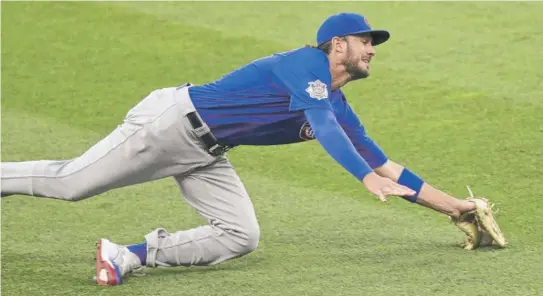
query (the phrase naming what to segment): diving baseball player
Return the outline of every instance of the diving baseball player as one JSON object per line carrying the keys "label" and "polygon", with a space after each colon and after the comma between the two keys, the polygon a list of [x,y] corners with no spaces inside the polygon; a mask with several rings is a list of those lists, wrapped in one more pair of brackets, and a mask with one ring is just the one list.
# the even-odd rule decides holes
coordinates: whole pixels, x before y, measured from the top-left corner
{"label": "diving baseball player", "polygon": [[79,157],[68,160],[50,161],[2,162],[1,196],[24,195],[72,201],[79,201],[117,188],[173,176],[187,202],[208,220],[208,225],[171,233],[161,227],[145,235],[144,243],[125,246],[102,239],[98,242],[96,265],[96,280],[99,285],[119,285],[125,276],[144,267],[211,265],[248,254],[258,247],[260,230],[250,197],[225,155],[226,150],[243,145],[274,145],[294,143],[316,139],[333,159],[346,170],[370,192],[386,202],[388,196],[397,196],[447,215],[467,236],[465,249],[478,248],[484,236],[504,248],[506,241],[493,216],[490,202],[483,198],[457,199],[433,187],[410,170],[389,159],[368,134],[349,104],[341,88],[349,82],[368,77],[376,46],[386,42],[390,36],[389,31],[372,29],[364,16],[353,13],[341,13],[328,17],[318,29],[315,46],[307,46],[261,58],[237,69],[215,81],[202,85],[185,85],[154,90],[129,111],[121,125]]}

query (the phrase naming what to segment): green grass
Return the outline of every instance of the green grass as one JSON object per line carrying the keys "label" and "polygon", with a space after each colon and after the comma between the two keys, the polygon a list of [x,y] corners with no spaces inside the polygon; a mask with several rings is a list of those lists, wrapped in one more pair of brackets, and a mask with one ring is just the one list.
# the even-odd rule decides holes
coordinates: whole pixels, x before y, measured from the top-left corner
{"label": "green grass", "polygon": [[94,243],[103,236],[124,244],[143,242],[143,235],[160,226],[172,231],[198,226],[204,221],[183,202],[176,186],[168,179],[116,190],[78,203],[17,196],[2,200],[2,295],[467,295],[541,295],[543,259],[541,180],[543,173],[543,71],[542,3],[532,2],[372,2],[254,2],[86,2],[2,2],[2,160],[66,159],[77,156],[120,124],[127,110],[154,89],[188,82],[207,83],[255,58],[310,43],[320,22],[331,13],[352,10],[365,13],[373,26],[391,30],[391,41],[378,47],[371,78],[347,86],[344,91],[372,136],[393,159],[410,167],[433,185],[461,198],[467,195],[465,184],[496,202],[501,210],[498,218],[511,246],[505,250],[483,249],[468,253],[457,246],[463,236],[441,215],[394,198],[388,205],[378,202],[324,153],[316,142],[276,147],[241,147],[228,154],[254,201],[262,232],[261,244],[253,254],[212,267],[154,269],[144,278],[129,278],[123,286],[103,289],[92,284]]}

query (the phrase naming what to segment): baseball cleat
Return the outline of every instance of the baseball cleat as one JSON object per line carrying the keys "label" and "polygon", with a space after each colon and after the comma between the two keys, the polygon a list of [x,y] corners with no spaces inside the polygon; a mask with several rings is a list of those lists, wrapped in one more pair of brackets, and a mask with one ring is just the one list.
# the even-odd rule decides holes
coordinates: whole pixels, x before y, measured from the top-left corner
{"label": "baseball cleat", "polygon": [[96,272],[95,279],[97,284],[101,286],[110,286],[121,285],[123,276],[131,272],[137,271],[143,268],[140,260],[137,255],[131,252],[124,246],[115,244],[106,239],[101,239],[97,244],[96,267]]}

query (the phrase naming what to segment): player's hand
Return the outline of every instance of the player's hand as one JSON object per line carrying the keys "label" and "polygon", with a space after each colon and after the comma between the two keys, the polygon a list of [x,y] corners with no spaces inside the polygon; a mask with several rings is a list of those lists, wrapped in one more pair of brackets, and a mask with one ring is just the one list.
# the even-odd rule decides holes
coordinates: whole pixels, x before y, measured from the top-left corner
{"label": "player's hand", "polygon": [[380,200],[385,202],[388,201],[387,197],[388,195],[401,196],[411,196],[417,193],[414,190],[399,184],[387,178],[384,178],[373,172],[364,177],[362,181],[368,190],[373,194],[379,197]]}

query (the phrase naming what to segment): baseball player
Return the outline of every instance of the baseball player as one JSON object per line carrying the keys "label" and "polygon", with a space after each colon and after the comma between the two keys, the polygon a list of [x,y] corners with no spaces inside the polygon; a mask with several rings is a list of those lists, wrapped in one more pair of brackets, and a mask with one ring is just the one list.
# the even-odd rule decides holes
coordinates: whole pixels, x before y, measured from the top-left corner
{"label": "baseball player", "polygon": [[211,265],[248,254],[258,247],[260,229],[250,197],[224,153],[232,148],[243,145],[279,145],[316,139],[329,155],[371,193],[384,202],[390,196],[397,196],[447,215],[467,235],[465,249],[479,248],[482,241],[505,247],[506,241],[493,216],[490,202],[483,198],[457,199],[433,187],[413,172],[388,158],[382,150],[370,137],[349,104],[341,88],[349,82],[368,77],[376,46],[390,39],[389,31],[372,29],[364,16],[354,13],[340,13],[328,17],[318,29],[315,46],[307,46],[261,58],[237,69],[215,81],[202,85],[184,85],[154,90],[127,113],[123,122],[111,133],[77,158],[57,161],[2,162],[1,195],[25,195],[71,201],[79,201],[117,188],[173,176],[186,201],[209,222],[200,227],[170,233],[161,227],[145,235],[143,244],[121,245],[102,238],[97,243],[96,280],[99,285],[119,285],[124,277],[145,267]]}

